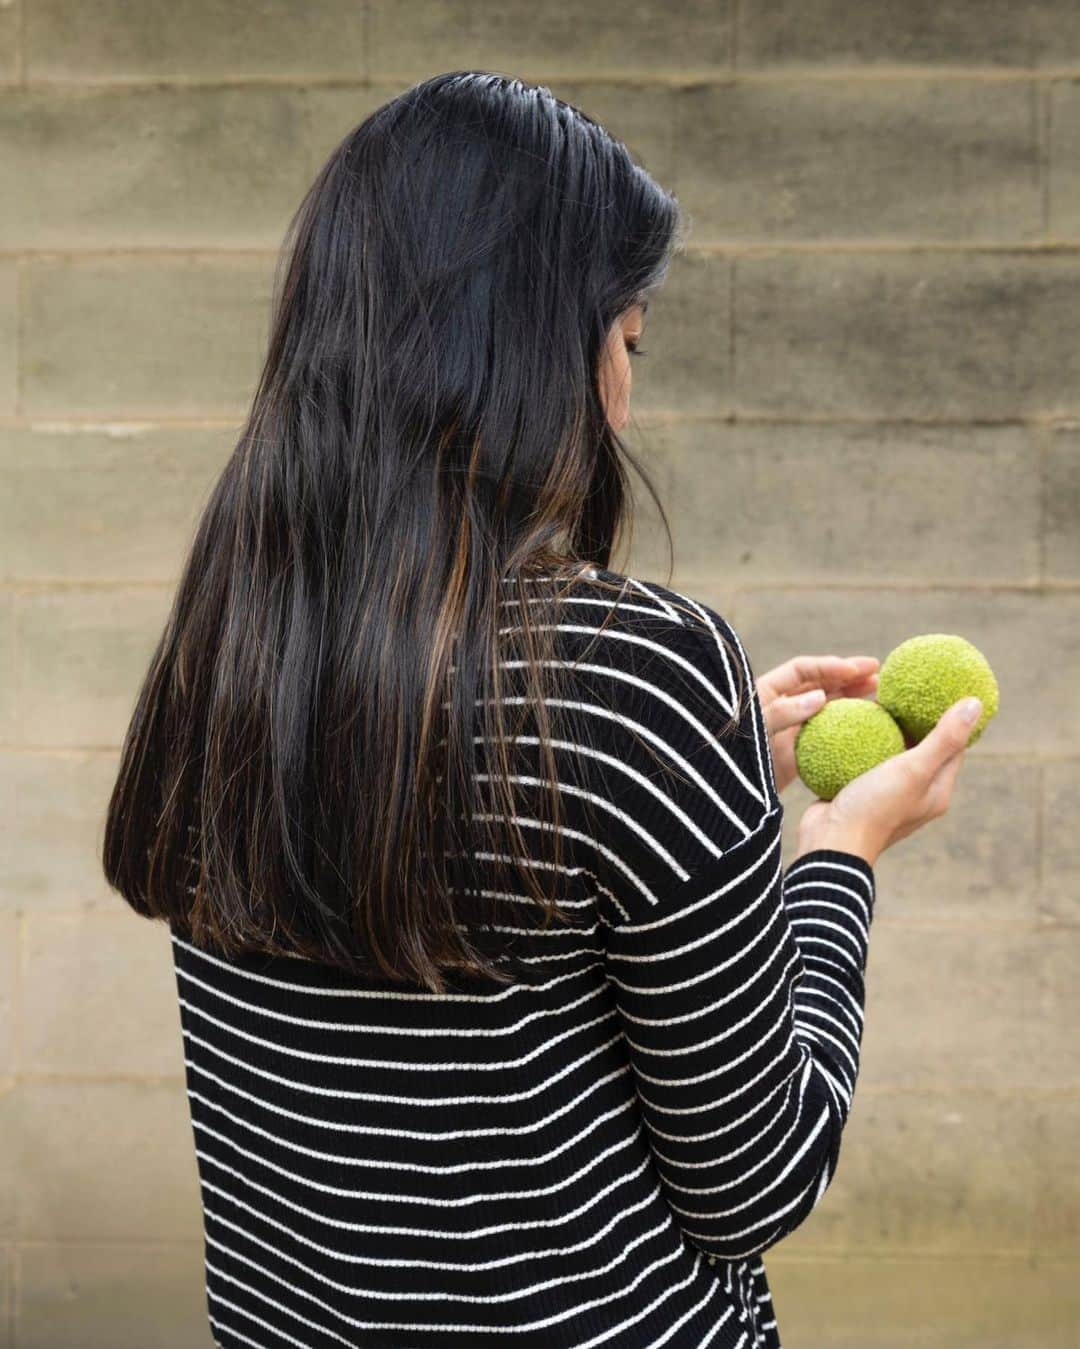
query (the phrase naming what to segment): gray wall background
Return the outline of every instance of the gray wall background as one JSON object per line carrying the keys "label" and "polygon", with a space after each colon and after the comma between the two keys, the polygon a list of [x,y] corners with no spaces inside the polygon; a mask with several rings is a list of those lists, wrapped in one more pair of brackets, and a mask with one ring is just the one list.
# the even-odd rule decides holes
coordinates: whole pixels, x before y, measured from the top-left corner
{"label": "gray wall background", "polygon": [[[635,446],[657,473],[677,537],[675,584],[722,609],[745,641],[757,675],[797,652],[879,655],[915,632],[957,631],[985,651],[1002,685],[1001,713],[967,757],[950,813],[880,859],[862,1070],[836,1181],[812,1218],[767,1258],[786,1349],[1075,1346],[1080,1322],[1080,833],[1075,826],[1080,746],[1080,6],[1073,0],[672,0],[664,5],[423,2],[0,0],[0,1195],[0,1347],[190,1349],[207,1346],[196,1170],[166,929],[136,918],[99,878],[100,823],[137,686],[165,617],[191,527],[240,425],[262,357],[272,268],[286,220],[337,138],[406,84],[455,66],[497,69],[546,83],[620,134],[693,216],[690,245],[652,309],[635,380]],[[657,529],[645,503],[623,570],[665,579]],[[797,782],[785,796],[789,846],[809,795]]]}

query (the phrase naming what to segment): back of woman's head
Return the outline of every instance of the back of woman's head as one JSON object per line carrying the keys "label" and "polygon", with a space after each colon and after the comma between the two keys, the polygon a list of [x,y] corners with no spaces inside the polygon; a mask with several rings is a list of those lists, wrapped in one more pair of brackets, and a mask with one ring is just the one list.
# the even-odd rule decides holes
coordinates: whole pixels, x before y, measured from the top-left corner
{"label": "back of woman's head", "polygon": [[[483,918],[474,856],[484,821],[491,851],[525,858],[532,841],[515,846],[504,663],[521,657],[542,743],[553,726],[545,699],[561,676],[548,654],[557,587],[591,564],[605,568],[628,506],[624,458],[656,493],[606,418],[596,372],[611,325],[661,283],[680,241],[678,206],[601,126],[545,89],[486,72],[453,72],[422,82],[383,105],[337,145],[292,219],[276,282],[269,348],[247,421],[204,510],[164,630],[137,701],[109,808],[103,860],[108,880],[139,913],[168,920],[193,941],[231,952],[263,949],[442,988],[440,969],[455,966],[500,977],[458,921],[464,912]],[[501,604],[524,577],[537,577],[537,603]],[[552,916],[560,911],[528,866],[524,883]],[[551,825],[559,818],[559,790],[549,770]]]}

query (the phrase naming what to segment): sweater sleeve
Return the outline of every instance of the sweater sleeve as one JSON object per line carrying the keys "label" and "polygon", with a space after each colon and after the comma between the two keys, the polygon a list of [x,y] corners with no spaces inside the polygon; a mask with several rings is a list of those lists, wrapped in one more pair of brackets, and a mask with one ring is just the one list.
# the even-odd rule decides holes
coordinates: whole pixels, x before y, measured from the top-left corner
{"label": "sweater sleeve", "polygon": [[[782,805],[776,793],[767,733],[749,662],[733,629],[714,611],[698,605],[705,629],[678,642],[716,696],[695,699],[689,723],[657,713],[664,730],[657,743],[677,741],[680,775],[666,784],[662,803],[653,782],[647,794],[628,793],[623,800],[624,819],[647,816],[649,846],[635,852],[634,884],[619,887],[618,908],[625,917],[607,926],[605,959],[646,1128],[665,1197],[687,1240],[712,1258],[741,1259],[761,1253],[795,1229],[812,1211],[834,1176],[858,1073],[864,1009],[864,977],[875,892],[873,868],[857,854],[823,848],[803,855],[784,872],[781,860]],[[738,704],[727,649],[741,666],[747,689],[735,732],[717,737],[717,718]]]}

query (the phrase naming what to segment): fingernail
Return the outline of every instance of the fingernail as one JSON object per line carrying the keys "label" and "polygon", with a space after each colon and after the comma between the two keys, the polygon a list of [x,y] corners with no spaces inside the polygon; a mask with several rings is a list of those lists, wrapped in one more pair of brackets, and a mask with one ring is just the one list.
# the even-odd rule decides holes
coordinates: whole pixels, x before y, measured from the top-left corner
{"label": "fingernail", "polygon": [[964,722],[973,723],[980,717],[982,710],[982,705],[979,699],[974,697],[965,700],[961,707],[961,715]]}
{"label": "fingernail", "polygon": [[825,699],[825,695],[824,690],[818,689],[802,695],[799,700],[801,708],[810,708],[816,706]]}

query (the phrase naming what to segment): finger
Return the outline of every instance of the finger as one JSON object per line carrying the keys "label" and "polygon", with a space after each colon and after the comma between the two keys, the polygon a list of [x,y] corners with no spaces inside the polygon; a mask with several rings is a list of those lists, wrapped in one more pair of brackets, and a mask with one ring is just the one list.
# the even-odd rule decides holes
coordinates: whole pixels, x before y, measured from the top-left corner
{"label": "finger", "polygon": [[828,701],[823,690],[819,689],[792,697],[780,697],[773,700],[764,711],[770,734],[775,734],[791,727],[799,725],[817,712]]}
{"label": "finger", "polygon": [[937,723],[919,742],[911,751],[921,762],[923,767],[935,777],[939,768],[968,747],[973,724],[964,720],[958,709],[963,700],[959,700],[942,714]]}
{"label": "finger", "polygon": [[948,808],[957,776],[965,759],[965,750],[960,750],[949,758],[934,777],[930,789],[935,797],[935,807],[944,810]]}
{"label": "finger", "polygon": [[837,691],[839,696],[854,697],[876,694],[878,687],[878,677],[875,672],[864,678],[843,686]]}
{"label": "finger", "polygon": [[877,659],[872,657],[841,658],[833,655],[821,656],[797,656],[779,668],[784,673],[778,691],[783,694],[789,696],[817,687],[828,689],[838,689],[864,685],[872,678],[876,679]]}

